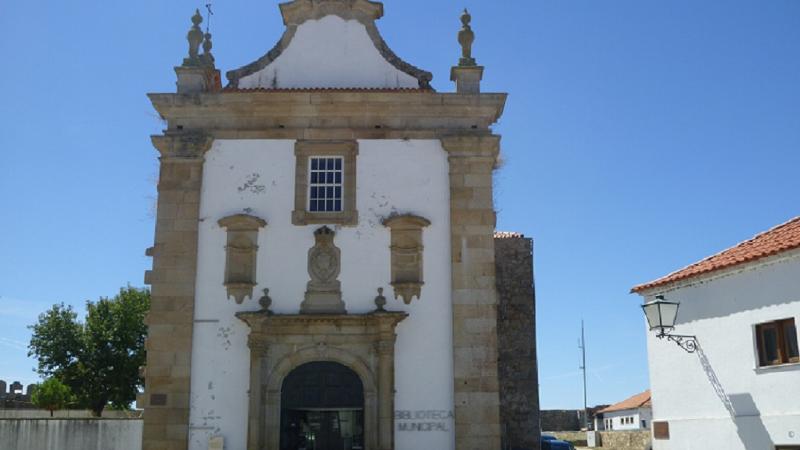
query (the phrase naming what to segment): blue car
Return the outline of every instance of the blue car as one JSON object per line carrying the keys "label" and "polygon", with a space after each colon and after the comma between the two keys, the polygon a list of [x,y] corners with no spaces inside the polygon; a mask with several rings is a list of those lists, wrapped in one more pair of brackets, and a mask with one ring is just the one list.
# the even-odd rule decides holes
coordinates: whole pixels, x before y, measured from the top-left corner
{"label": "blue car", "polygon": [[575,450],[575,447],[570,443],[566,441],[560,440],[555,437],[551,435],[541,435],[541,450]]}

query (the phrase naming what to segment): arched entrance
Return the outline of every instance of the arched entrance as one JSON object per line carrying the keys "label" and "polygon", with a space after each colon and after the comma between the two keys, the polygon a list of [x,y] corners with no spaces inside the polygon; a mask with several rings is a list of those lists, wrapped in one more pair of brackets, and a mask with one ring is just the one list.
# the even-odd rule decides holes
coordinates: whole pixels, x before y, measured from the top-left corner
{"label": "arched entrance", "polygon": [[364,450],[364,389],[361,379],[353,370],[339,363],[324,361],[305,363],[291,371],[283,380],[281,391],[280,450]]}

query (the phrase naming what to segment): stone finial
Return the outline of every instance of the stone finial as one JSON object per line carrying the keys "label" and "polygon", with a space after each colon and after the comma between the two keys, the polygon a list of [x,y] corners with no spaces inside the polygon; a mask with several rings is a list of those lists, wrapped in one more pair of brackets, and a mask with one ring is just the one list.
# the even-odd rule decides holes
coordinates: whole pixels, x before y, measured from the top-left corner
{"label": "stone finial", "polygon": [[200,45],[203,43],[204,35],[200,27],[203,20],[202,16],[197,8],[196,11],[191,20],[193,24],[187,35],[187,39],[189,44],[189,54],[188,58],[184,58],[183,66],[196,66],[200,64],[199,51]]}
{"label": "stone finial", "polygon": [[259,300],[259,304],[261,307],[263,312],[265,312],[269,314],[271,314],[270,308],[272,303],[272,299],[271,298],[268,294],[270,289],[266,288],[264,289],[263,290],[264,294]]}
{"label": "stone finial", "polygon": [[375,297],[374,301],[376,305],[376,312],[386,312],[385,308],[384,308],[387,302],[386,297],[382,295],[384,290],[382,287],[378,287],[380,288],[377,288],[378,295]]}
{"label": "stone finial", "polygon": [[212,39],[211,41],[212,36],[208,31],[204,35],[204,40],[202,45],[203,49],[203,54],[201,58],[204,64],[214,67],[214,58],[211,52],[213,46]]}
{"label": "stone finial", "polygon": [[470,26],[471,16],[467,10],[465,9],[461,17],[462,27],[458,34],[458,40],[462,48],[462,56],[459,60],[459,64],[451,68],[451,80],[456,83],[456,92],[466,94],[475,94],[480,93],[480,83],[483,73],[483,67],[476,64],[476,60],[472,56],[472,46],[475,36]]}
{"label": "stone finial", "polygon": [[459,66],[476,66],[476,61],[472,56],[472,45],[475,39],[475,35],[470,26],[471,16],[466,8],[465,9],[461,16],[462,28],[458,34],[458,41],[462,48],[462,56],[459,61]]}

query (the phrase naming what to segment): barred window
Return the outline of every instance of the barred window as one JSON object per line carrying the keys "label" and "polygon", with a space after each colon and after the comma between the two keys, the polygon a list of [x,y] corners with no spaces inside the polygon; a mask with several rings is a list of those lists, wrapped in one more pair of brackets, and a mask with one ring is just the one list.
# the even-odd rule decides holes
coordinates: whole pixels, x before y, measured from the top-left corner
{"label": "barred window", "polygon": [[309,201],[308,208],[309,212],[342,212],[343,157],[309,157],[309,193],[308,197]]}

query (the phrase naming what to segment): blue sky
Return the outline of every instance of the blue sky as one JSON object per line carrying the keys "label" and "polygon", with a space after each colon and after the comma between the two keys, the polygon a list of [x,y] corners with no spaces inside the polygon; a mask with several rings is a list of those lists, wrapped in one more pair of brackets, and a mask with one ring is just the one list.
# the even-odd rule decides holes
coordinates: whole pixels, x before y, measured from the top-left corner
{"label": "blue sky", "polygon": [[[450,92],[449,68],[460,57],[456,38],[461,7],[469,6],[477,38],[473,55],[486,67],[483,91],[510,92],[505,114],[494,130],[503,135],[504,166],[497,176],[499,229],[520,231],[535,239],[535,251],[541,400],[543,408],[575,408],[583,406],[577,344],[581,318],[587,320],[590,404],[615,402],[648,387],[643,318],[629,287],[672,271],[800,214],[797,200],[800,189],[800,1],[671,0],[560,1],[502,0],[386,0],[380,31],[393,50],[404,59],[434,73],[434,88]],[[53,303],[62,301],[83,309],[84,300],[113,295],[127,283],[139,286],[150,263],[143,250],[152,244],[157,156],[147,137],[163,128],[144,93],[174,91],[174,71],[186,51],[185,36],[192,11],[205,2],[187,0],[120,2],[93,0],[66,2],[32,0],[5,4],[0,19],[1,87],[0,116],[0,380],[36,381],[25,349],[29,336],[26,326]],[[212,25],[217,63],[223,72],[255,60],[274,45],[283,29],[275,0],[216,1]]]}

